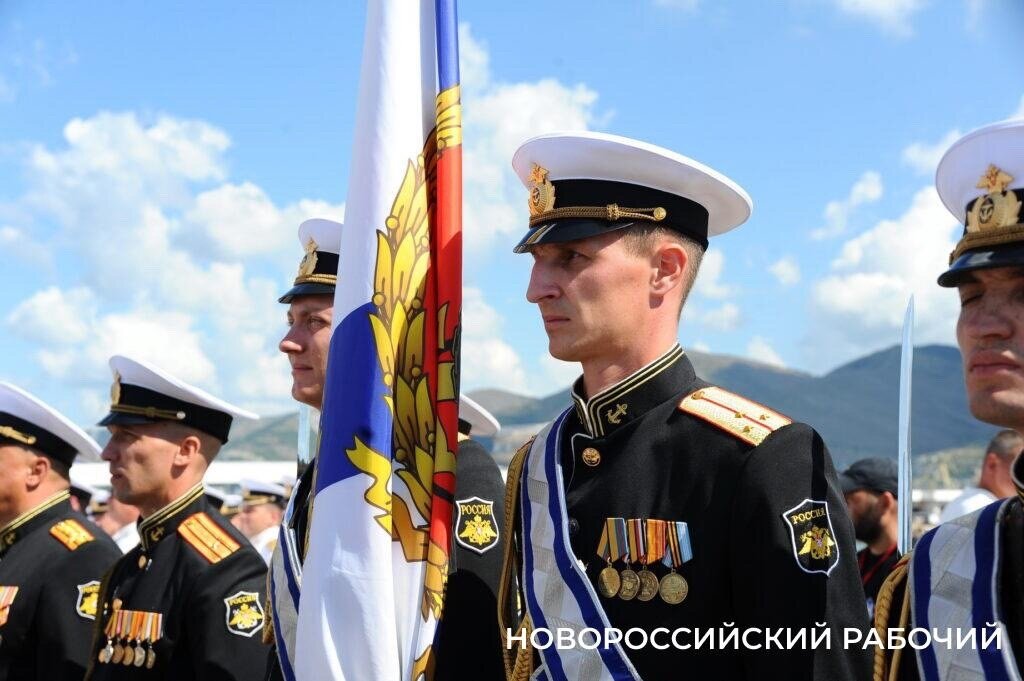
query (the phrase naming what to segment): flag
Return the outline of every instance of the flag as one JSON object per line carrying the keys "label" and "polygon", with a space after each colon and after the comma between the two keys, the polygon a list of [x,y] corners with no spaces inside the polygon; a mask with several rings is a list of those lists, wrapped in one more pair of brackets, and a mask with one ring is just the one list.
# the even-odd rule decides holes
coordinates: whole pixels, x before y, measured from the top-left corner
{"label": "flag", "polygon": [[329,354],[307,550],[298,615],[295,672],[300,681],[335,679],[423,679],[432,665],[431,646],[441,613],[450,547],[458,407],[458,353],[461,306],[461,118],[455,0],[369,0],[351,166],[334,309],[334,329]]}

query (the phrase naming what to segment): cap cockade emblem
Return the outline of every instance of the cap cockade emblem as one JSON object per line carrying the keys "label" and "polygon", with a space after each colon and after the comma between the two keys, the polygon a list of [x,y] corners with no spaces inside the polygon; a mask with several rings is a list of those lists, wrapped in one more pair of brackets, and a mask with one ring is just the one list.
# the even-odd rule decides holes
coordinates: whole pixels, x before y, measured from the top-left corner
{"label": "cap cockade emblem", "polygon": [[529,209],[531,217],[540,215],[553,209],[555,202],[555,188],[548,179],[548,170],[534,163],[530,175],[531,186],[528,201]]}
{"label": "cap cockade emblem", "polygon": [[110,391],[111,405],[118,405],[121,397],[121,377],[118,371],[114,371],[114,379],[111,386]]}
{"label": "cap cockade emblem", "polygon": [[1006,190],[1014,177],[994,165],[990,165],[976,186],[980,189],[986,190],[988,194],[976,199],[967,216],[967,232],[973,233],[1002,228],[1018,224],[1021,204],[1015,192]]}
{"label": "cap cockade emblem", "polygon": [[318,245],[314,239],[310,238],[305,247],[305,254],[300,262],[297,277],[301,278],[310,276],[314,273],[318,259],[317,254]]}

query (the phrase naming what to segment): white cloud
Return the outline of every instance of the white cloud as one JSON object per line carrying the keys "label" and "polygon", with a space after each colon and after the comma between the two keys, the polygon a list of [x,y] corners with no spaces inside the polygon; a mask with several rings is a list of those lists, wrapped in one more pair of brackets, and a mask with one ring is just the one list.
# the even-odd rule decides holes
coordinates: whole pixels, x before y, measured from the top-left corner
{"label": "white cloud", "polygon": [[78,384],[107,379],[107,360],[113,354],[125,354],[157,364],[186,381],[216,387],[216,372],[214,363],[203,350],[201,334],[194,328],[195,320],[182,312],[156,310],[143,305],[129,312],[100,314],[95,294],[87,288],[77,288],[66,291],[52,287],[37,293],[16,307],[8,316],[7,323],[15,333],[40,345],[36,353],[41,366],[50,377]]}
{"label": "white cloud", "polygon": [[736,328],[739,324],[741,315],[739,307],[733,303],[725,303],[718,307],[700,314],[699,321],[707,328],[718,331],[730,331]]}
{"label": "white cloud", "polygon": [[903,149],[901,156],[902,160],[919,174],[933,176],[942,156],[956,140],[962,136],[961,130],[953,129],[948,132],[937,142],[930,144],[922,142],[916,142]]}
{"label": "white cloud", "polygon": [[711,352],[710,346],[706,343],[701,341],[696,341],[689,347],[693,350],[698,352],[709,353]]}
{"label": "white cloud", "polygon": [[32,239],[21,229],[8,225],[0,225],[0,252],[5,253],[5,259],[9,262],[19,261],[23,263],[28,263],[39,269],[52,267],[52,259],[50,251],[41,243]]}
{"label": "white cloud", "polygon": [[815,337],[809,340],[809,352],[819,364],[827,361],[830,365],[898,342],[908,296],[915,295],[915,343],[951,342],[958,305],[956,294],[937,286],[936,278],[945,268],[959,227],[942,205],[932,186],[917,191],[908,209],[896,219],[882,220],[872,228],[846,242],[831,265],[833,272],[813,285],[811,328],[816,329]]}
{"label": "white cloud", "polygon": [[1024,117],[1024,96],[1022,96],[1016,111],[1010,116],[1016,118],[1020,117]]}
{"label": "white cloud", "polygon": [[463,289],[462,328],[462,389],[466,391],[481,387],[490,387],[498,383],[503,389],[515,392],[527,392],[527,379],[521,360],[514,348],[503,340],[504,320],[497,310],[487,304],[480,289],[468,286]]}
{"label": "white cloud", "polygon": [[521,231],[525,234],[527,218],[526,193],[511,169],[511,158],[516,148],[528,138],[542,133],[563,130],[586,130],[599,121],[595,109],[597,93],[583,84],[567,85],[549,77],[535,82],[505,83],[494,81],[490,75],[486,46],[473,36],[467,24],[460,28],[460,48],[463,66],[467,68],[465,89],[476,93],[472,105],[464,110],[464,197],[463,236],[467,253],[481,253],[497,243],[511,247]]}
{"label": "white cloud", "polygon": [[694,285],[694,291],[704,297],[717,300],[723,299],[735,294],[736,287],[721,281],[725,263],[725,255],[721,250],[716,249],[707,251],[702,259],[697,279]]}
{"label": "white cloud", "polygon": [[911,22],[915,14],[925,6],[925,0],[832,0],[838,9],[844,13],[870,21],[889,33],[899,36],[907,36],[913,33]]}
{"label": "white cloud", "polygon": [[772,264],[769,268],[769,272],[775,277],[778,282],[784,286],[790,286],[799,282],[801,277],[800,269],[798,264],[792,256],[784,256]]}
{"label": "white cloud", "polygon": [[747,346],[747,356],[756,361],[774,366],[783,367],[786,366],[781,357],[765,338],[759,336],[752,337]]}
{"label": "white cloud", "polygon": [[876,171],[865,171],[854,184],[845,199],[830,201],[824,209],[825,226],[811,231],[811,239],[818,240],[832,238],[843,234],[846,230],[850,216],[855,209],[862,205],[875,202],[881,198],[883,191],[881,176]]}

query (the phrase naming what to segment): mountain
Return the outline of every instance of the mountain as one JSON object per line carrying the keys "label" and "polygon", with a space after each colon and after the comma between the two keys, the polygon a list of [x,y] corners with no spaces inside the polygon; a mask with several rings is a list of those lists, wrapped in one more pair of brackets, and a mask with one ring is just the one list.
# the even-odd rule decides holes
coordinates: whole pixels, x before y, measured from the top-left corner
{"label": "mountain", "polygon": [[[688,355],[700,377],[763,403],[799,421],[810,423],[823,435],[839,468],[865,456],[895,457],[897,442],[899,347],[892,347],[855,360],[819,376],[724,355],[689,351]],[[967,409],[959,351],[952,346],[929,345],[915,348],[913,378],[912,427],[912,450],[920,455],[956,449],[971,471],[980,457],[978,451],[997,429],[972,418]],[[502,461],[543,424],[569,405],[568,389],[539,399],[492,388],[473,391],[469,395],[494,413],[504,426],[494,444],[495,457]],[[277,459],[294,457],[297,418],[294,414],[261,419],[255,423],[239,423],[222,455],[225,460]]]}

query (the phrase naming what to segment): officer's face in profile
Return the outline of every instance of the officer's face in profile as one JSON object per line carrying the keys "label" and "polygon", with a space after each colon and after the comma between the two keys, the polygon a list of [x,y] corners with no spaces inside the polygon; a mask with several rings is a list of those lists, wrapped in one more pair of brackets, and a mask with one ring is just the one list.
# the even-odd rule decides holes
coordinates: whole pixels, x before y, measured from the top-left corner
{"label": "officer's face in profile", "polygon": [[322,406],[327,360],[330,341],[333,312],[333,296],[325,294],[298,296],[291,301],[287,314],[288,331],[279,343],[279,350],[286,354],[290,363],[293,382],[291,392],[293,399],[318,409]]}
{"label": "officer's face in profile", "polygon": [[158,509],[165,490],[175,472],[175,457],[179,453],[180,443],[177,438],[173,438],[161,424],[142,424],[129,426],[109,425],[111,436],[102,453],[101,458],[109,463],[112,492],[117,499],[125,503],[145,508],[153,506],[156,501]]}
{"label": "officer's face in profile", "polygon": [[585,362],[594,359],[623,354],[637,343],[637,334],[645,328],[645,318],[650,312],[651,299],[649,285],[652,275],[651,261],[627,249],[622,240],[623,231],[618,231],[560,244],[542,244],[530,250],[534,260],[527,295],[529,302],[537,304],[549,339],[549,351],[552,356],[563,361]]}
{"label": "officer's face in profile", "polygon": [[26,496],[29,483],[29,478],[32,474],[31,463],[37,457],[31,451],[16,445],[0,445],[0,524],[5,524],[12,520],[25,510],[23,501]]}
{"label": "officer's face in profile", "polygon": [[976,418],[992,424],[1018,429],[1024,427],[1024,269],[1007,267],[981,270],[970,273],[958,286],[961,308],[957,328],[957,336],[963,359],[966,388],[971,412]]}

